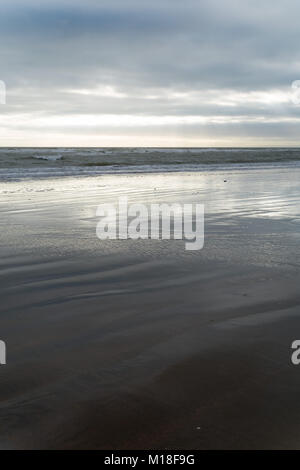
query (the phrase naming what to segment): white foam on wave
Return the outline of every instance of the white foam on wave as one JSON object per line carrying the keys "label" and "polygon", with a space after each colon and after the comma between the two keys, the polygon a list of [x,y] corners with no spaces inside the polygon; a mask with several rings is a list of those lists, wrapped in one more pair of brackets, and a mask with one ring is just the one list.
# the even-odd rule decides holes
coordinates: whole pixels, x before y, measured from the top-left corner
{"label": "white foam on wave", "polygon": [[51,161],[55,161],[60,160],[62,159],[62,155],[33,155],[32,158],[43,160]]}
{"label": "white foam on wave", "polygon": [[198,165],[200,164],[172,165],[150,165],[114,166],[114,165],[102,167],[93,166],[92,168],[86,167],[70,166],[62,168],[54,167],[24,168],[0,168],[0,182],[19,181],[33,179],[33,180],[54,178],[77,177],[85,177],[98,176],[107,174],[114,175],[161,173],[172,173],[179,172],[183,173],[192,172],[198,172],[207,173],[220,171],[224,172],[250,170],[265,170],[284,169],[289,170],[293,168],[300,168],[300,162],[274,162],[270,163],[260,162],[256,163],[224,164]]}

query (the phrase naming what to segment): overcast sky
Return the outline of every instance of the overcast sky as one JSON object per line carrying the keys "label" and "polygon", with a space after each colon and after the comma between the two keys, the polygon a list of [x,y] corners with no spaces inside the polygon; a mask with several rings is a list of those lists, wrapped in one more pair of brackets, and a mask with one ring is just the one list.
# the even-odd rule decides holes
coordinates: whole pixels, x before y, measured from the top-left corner
{"label": "overcast sky", "polygon": [[0,146],[235,146],[300,145],[300,106],[291,87],[293,81],[300,79],[300,0],[79,0],[39,0],[2,0],[0,6],[0,80],[5,81],[7,93],[6,105],[0,104]]}

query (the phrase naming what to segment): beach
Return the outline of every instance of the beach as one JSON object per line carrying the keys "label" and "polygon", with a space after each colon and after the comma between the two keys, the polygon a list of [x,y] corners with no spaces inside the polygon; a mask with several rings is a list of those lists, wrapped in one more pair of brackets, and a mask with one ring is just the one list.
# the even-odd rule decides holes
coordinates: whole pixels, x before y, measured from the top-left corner
{"label": "beach", "polygon": [[[176,172],[104,172],[97,174],[51,174],[18,178],[12,168],[13,176],[0,181],[0,262],[1,272],[0,338],[7,344],[7,364],[0,367],[0,448],[5,449],[278,449],[299,448],[300,423],[300,368],[291,363],[291,343],[300,337],[300,185],[300,165],[263,163],[259,165],[211,167],[208,171],[189,171],[176,168]],[[202,251],[187,251],[183,240],[99,240],[96,235],[97,205],[105,203],[115,204],[121,195],[136,203],[200,203],[205,205],[205,242]]]}

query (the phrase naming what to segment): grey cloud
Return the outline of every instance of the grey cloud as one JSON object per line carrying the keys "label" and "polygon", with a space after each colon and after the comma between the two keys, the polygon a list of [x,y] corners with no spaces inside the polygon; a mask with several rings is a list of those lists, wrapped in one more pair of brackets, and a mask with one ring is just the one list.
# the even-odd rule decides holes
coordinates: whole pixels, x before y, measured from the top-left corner
{"label": "grey cloud", "polygon": [[[1,79],[6,82],[8,91],[8,106],[0,112],[6,114],[19,113],[49,115],[92,114],[174,115],[231,116],[275,116],[279,119],[287,117],[299,116],[299,108],[291,105],[240,103],[236,107],[189,100],[168,99],[164,96],[151,101],[144,96],[172,89],[179,92],[218,89],[226,94],[229,90],[244,91],[279,89],[288,91],[290,83],[300,77],[300,51],[298,45],[300,5],[296,0],[282,2],[249,0],[209,0],[183,2],[175,0],[151,1],[121,0],[95,1],[38,1],[4,0],[0,7],[0,41]],[[239,135],[265,132],[267,136],[288,135],[285,123],[280,130],[277,125],[232,124]],[[112,86],[128,96],[123,99],[68,93],[73,89],[93,89],[100,84]],[[215,133],[224,132],[225,126],[212,126]],[[199,128],[191,125],[188,132],[197,133]],[[209,134],[209,126],[204,127]]]}

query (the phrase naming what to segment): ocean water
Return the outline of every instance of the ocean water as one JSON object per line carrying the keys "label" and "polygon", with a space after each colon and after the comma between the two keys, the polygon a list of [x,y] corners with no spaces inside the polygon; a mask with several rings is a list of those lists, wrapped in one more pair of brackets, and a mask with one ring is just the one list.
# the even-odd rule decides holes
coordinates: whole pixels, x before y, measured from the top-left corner
{"label": "ocean water", "polygon": [[102,174],[129,173],[210,171],[230,168],[241,169],[245,168],[288,167],[300,167],[300,148],[0,148],[0,180],[4,181],[24,179],[71,176],[89,176]]}

